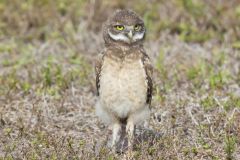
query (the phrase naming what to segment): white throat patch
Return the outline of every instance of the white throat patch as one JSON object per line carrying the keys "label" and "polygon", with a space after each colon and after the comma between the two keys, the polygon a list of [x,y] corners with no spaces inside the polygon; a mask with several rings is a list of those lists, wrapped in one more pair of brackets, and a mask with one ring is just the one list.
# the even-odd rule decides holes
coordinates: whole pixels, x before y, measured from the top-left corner
{"label": "white throat patch", "polygon": [[108,32],[109,36],[114,40],[116,41],[120,41],[119,40],[127,43],[131,43],[130,42],[129,38],[122,34],[118,34],[116,35],[112,34],[109,30]]}
{"label": "white throat patch", "polygon": [[[115,35],[116,34],[112,34],[109,30],[108,32],[109,36],[114,40],[117,41],[121,41],[125,42],[129,44],[131,43],[131,40],[129,39],[130,38],[120,33]],[[132,41],[133,42],[137,42],[135,41],[139,40],[143,39],[144,35],[144,31],[143,33],[137,33],[133,36]]]}
{"label": "white throat patch", "polygon": [[143,39],[144,35],[144,31],[143,33],[138,33],[133,36],[133,41],[136,42],[138,40]]}

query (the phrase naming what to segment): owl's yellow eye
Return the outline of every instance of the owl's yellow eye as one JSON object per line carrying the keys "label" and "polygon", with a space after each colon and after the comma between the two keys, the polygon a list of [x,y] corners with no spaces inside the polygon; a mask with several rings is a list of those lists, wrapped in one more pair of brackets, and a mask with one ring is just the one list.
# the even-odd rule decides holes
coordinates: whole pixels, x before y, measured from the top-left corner
{"label": "owl's yellow eye", "polygon": [[141,29],[141,25],[135,25],[134,28],[135,31],[140,31]]}
{"label": "owl's yellow eye", "polygon": [[116,25],[115,28],[117,30],[122,31],[124,28],[124,26],[120,25]]}

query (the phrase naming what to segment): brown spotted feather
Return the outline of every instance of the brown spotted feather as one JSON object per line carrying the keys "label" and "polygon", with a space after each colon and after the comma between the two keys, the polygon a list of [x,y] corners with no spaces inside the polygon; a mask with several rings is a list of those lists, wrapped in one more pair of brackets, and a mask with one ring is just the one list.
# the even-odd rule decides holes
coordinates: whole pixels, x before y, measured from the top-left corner
{"label": "brown spotted feather", "polygon": [[146,75],[147,87],[147,94],[146,103],[150,105],[151,105],[152,95],[153,86],[152,79],[152,74],[153,70],[150,60],[149,56],[147,55],[143,49],[141,50],[142,54],[142,60],[144,67]]}
{"label": "brown spotted feather", "polygon": [[103,54],[100,54],[98,57],[98,58],[95,63],[95,70],[96,78],[96,82],[97,96],[99,96],[100,81],[101,71],[102,66]]}

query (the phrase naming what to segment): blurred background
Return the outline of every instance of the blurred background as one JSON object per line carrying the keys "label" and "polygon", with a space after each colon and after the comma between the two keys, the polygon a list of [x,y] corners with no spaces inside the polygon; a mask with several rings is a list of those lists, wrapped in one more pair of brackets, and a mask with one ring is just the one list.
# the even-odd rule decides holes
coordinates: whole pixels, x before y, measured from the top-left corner
{"label": "blurred background", "polygon": [[[171,45],[167,40],[177,40],[180,44],[174,44],[175,47],[180,46],[178,50],[182,50],[181,44],[197,44],[203,48],[212,47],[208,56],[213,55],[212,51],[217,52],[223,52],[216,50],[223,45],[233,49],[240,49],[240,2],[237,0],[226,1],[228,0],[207,1],[189,0],[173,0],[165,1],[157,0],[143,1],[130,1],[124,0],[118,1],[102,0],[58,0],[54,1],[48,0],[28,0],[24,1],[12,0],[0,0],[0,58],[1,76],[0,81],[7,84],[1,86],[2,90],[0,93],[7,91],[4,87],[18,89],[27,91],[39,83],[44,82],[40,87],[55,85],[59,81],[67,84],[60,84],[61,87],[70,84],[69,82],[76,78],[81,81],[85,81],[92,67],[93,56],[97,55],[103,48],[103,42],[101,32],[102,23],[117,9],[127,8],[132,9],[142,16],[146,24],[147,30],[147,48],[154,62],[160,56],[164,60],[166,45]],[[30,66],[37,63],[40,68]],[[9,84],[7,78],[11,78],[13,82]],[[221,57],[227,53],[221,54],[216,53]],[[62,73],[67,68],[67,73]],[[66,67],[63,65],[71,65]],[[21,71],[25,72],[22,75]],[[197,55],[198,53],[192,54]]]}
{"label": "blurred background", "polygon": [[[219,40],[219,42],[230,41],[233,43],[239,38],[239,18],[240,14],[239,1],[235,0],[228,1],[224,0],[209,1],[205,0],[201,1],[195,0],[171,0],[166,2],[162,0],[138,1],[132,0],[134,1],[118,0],[114,1],[106,0],[99,1],[95,0],[58,0],[54,1],[48,0],[40,0],[42,1],[32,0],[21,1],[13,0],[9,1],[5,0],[1,0],[0,13],[1,11],[1,36],[4,37],[10,36],[22,38],[26,41],[41,40],[41,41],[59,36],[70,36],[68,32],[80,32],[79,28],[86,24],[88,30],[95,33],[100,32],[102,24],[115,9],[129,8],[134,10],[142,16],[148,28],[148,39],[154,39],[159,38],[159,34],[163,31],[167,31],[172,35],[179,35],[181,40],[189,42],[203,42],[214,38]],[[227,39],[226,40],[227,36],[232,37]]]}
{"label": "blurred background", "polygon": [[[5,0],[1,0],[1,34],[12,36],[20,36],[28,40],[36,39],[37,40],[43,40],[51,37],[53,33],[59,32],[62,33],[72,26],[72,30],[76,31],[83,23],[87,23],[88,29],[97,32],[101,31],[101,25],[106,19],[115,9],[124,8],[131,8],[140,14],[146,22],[151,38],[158,38],[161,31],[168,30],[172,34],[177,34],[181,35],[182,39],[187,41],[202,42],[212,38],[219,38],[219,40],[223,40],[225,33],[231,32],[232,41],[236,40],[239,36],[239,31],[237,27],[239,24],[239,1],[235,0],[228,1],[220,0],[214,1],[182,0],[177,1],[173,0],[167,1],[169,2],[152,0],[148,1],[111,1],[106,0],[102,1],[90,0],[91,1],[83,0],[58,0],[54,1],[46,0],[38,1],[32,0],[21,1],[13,0],[9,1]],[[192,34],[198,35],[193,37]]]}
{"label": "blurred background", "polygon": [[155,158],[160,157],[164,159],[200,159],[200,157],[221,159],[225,157],[229,159],[240,159],[240,110],[240,0],[234,0],[130,0],[0,0],[0,158],[25,158],[34,157],[38,159],[50,157],[61,158],[91,158],[95,157],[106,158],[119,158],[118,156],[101,149],[97,151],[90,147],[97,145],[98,139],[108,135],[103,131],[107,129],[99,122],[94,113],[95,93],[94,59],[104,46],[101,30],[103,22],[117,9],[131,9],[137,12],[144,20],[147,30],[145,47],[152,60],[154,68],[154,82],[153,113],[149,128],[162,134],[164,138],[155,143],[152,150],[141,149],[140,158],[146,158],[145,155]]}

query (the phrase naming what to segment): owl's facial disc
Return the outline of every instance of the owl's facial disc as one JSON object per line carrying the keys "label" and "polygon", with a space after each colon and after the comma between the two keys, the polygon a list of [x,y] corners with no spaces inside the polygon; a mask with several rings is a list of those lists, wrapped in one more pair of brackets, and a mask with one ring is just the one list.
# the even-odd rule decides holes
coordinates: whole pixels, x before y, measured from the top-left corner
{"label": "owl's facial disc", "polygon": [[116,41],[119,41],[124,42],[130,44],[138,41],[143,39],[144,38],[145,30],[143,26],[141,25],[128,26],[118,25],[114,25],[113,28],[108,29],[108,33],[111,38]]}

